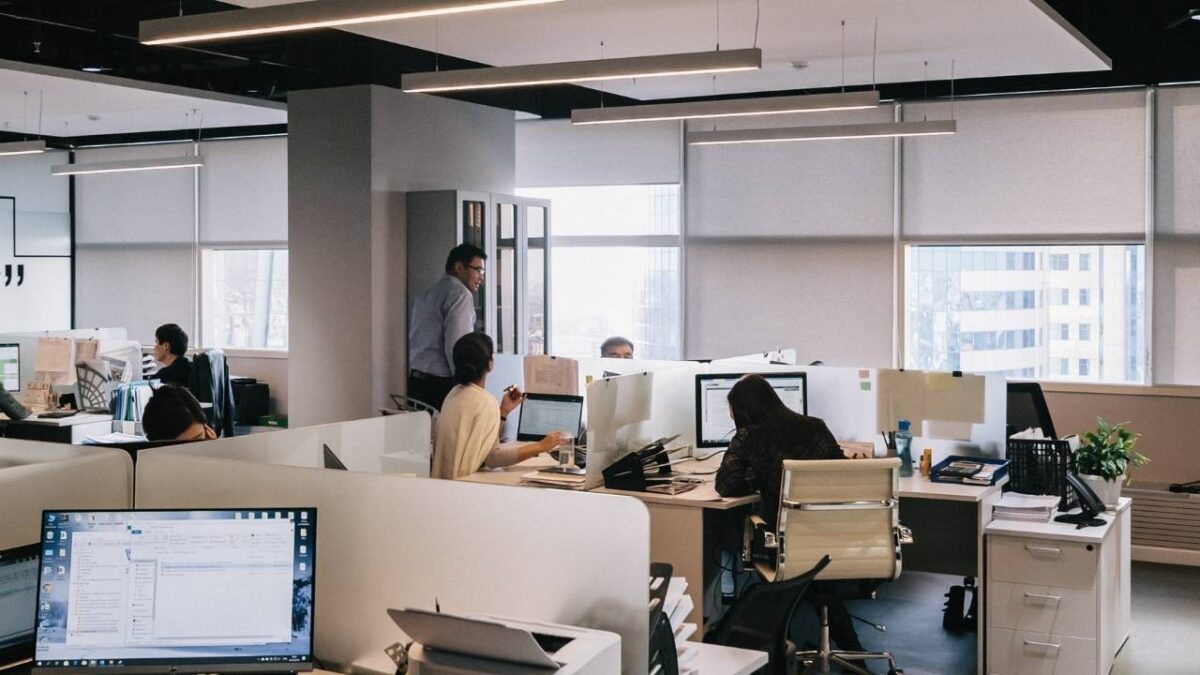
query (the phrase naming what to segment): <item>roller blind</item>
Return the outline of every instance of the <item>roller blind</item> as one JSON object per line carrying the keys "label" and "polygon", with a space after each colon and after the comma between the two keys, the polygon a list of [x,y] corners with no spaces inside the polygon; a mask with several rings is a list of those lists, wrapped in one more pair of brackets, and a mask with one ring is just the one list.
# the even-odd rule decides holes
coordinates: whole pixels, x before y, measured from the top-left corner
{"label": "roller blind", "polygon": [[[893,228],[893,141],[889,139],[848,139],[804,142],[703,146],[689,146],[687,153],[687,211],[689,235],[705,237],[892,237]],[[888,122],[894,117],[891,106],[865,112],[816,114],[720,121],[716,127],[726,129]],[[690,130],[712,130],[712,122],[690,121]]]}
{"label": "roller blind", "polygon": [[[1059,237],[1071,240],[1144,237],[1145,220],[1145,93],[1132,91],[960,101],[954,107],[959,131],[953,136],[906,139],[903,143],[903,233],[906,238],[972,238],[1007,239]],[[905,105],[904,120],[945,119],[950,115],[948,102]]]}
{"label": "roller blind", "polygon": [[[85,175],[76,177],[76,240],[78,244],[176,243],[189,244],[195,239],[195,169],[175,169],[171,170]],[[191,144],[86,149],[76,152],[76,163],[103,162],[150,158],[179,157],[191,153]]]}
{"label": "roller blind", "polygon": [[1200,333],[1200,193],[1200,88],[1161,88],[1157,95],[1155,209],[1155,231],[1153,297],[1154,309],[1153,341],[1154,379],[1157,384],[1200,385],[1200,349],[1196,348],[1195,336]]}
{"label": "roller blind", "polygon": [[680,152],[680,124],[676,122],[573,126],[568,120],[533,120],[517,122],[516,127],[516,187],[552,187],[605,185],[680,183],[682,179]]}
{"label": "roller blind", "polygon": [[153,344],[154,329],[165,323],[177,323],[189,333],[194,344],[199,338],[192,321],[195,296],[193,282],[193,248],[169,245],[140,245],[125,247],[101,247],[79,248],[76,258],[76,325],[81,327],[102,326],[120,326],[126,328],[128,337],[146,345]]}
{"label": "roller blind", "polygon": [[284,245],[287,240],[287,144],[286,138],[267,138],[202,143],[201,150],[206,163],[200,174],[200,242],[205,245],[244,244]]}

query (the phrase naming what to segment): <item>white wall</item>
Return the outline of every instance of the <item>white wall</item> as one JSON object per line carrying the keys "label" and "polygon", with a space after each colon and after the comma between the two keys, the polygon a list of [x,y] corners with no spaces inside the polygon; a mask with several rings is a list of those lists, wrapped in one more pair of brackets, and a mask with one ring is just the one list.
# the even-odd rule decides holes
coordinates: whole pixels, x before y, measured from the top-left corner
{"label": "white wall", "polygon": [[289,257],[290,263],[289,404],[291,423],[308,425],[364,417],[386,402],[388,393],[403,391],[407,343],[404,198],[405,191],[456,188],[485,191],[511,191],[514,186],[514,132],[511,112],[424,95],[407,95],[386,87],[358,86],[294,93],[289,102]]}
{"label": "white wall", "polygon": [[49,176],[50,166],[67,162],[68,152],[54,151],[38,155],[0,156],[0,331],[11,332],[71,328],[71,289],[69,187],[68,178]]}

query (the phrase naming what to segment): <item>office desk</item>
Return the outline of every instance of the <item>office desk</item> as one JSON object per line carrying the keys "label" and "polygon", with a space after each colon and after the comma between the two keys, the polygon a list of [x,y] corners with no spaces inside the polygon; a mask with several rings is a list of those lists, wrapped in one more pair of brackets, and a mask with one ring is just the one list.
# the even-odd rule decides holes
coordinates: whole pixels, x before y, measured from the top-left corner
{"label": "office desk", "polygon": [[3,435],[9,438],[64,443],[81,444],[87,436],[108,434],[112,432],[112,415],[80,413],[69,417],[53,419],[43,418],[32,415],[23,420],[0,419],[0,426],[3,430]]}
{"label": "office desk", "polygon": [[983,631],[985,611],[985,559],[983,533],[992,517],[992,508],[1000,498],[1006,478],[998,485],[982,486],[934,482],[925,477],[916,475],[899,478],[900,522],[913,531],[914,543],[903,547],[902,569],[976,578],[979,624],[977,639],[977,672],[982,674],[985,661],[985,636]]}
{"label": "office desk", "polygon": [[[704,496],[717,497],[711,486],[716,474],[704,474],[711,480],[689,492],[673,495],[596,488],[593,492],[635,497],[645,503],[650,513],[651,537],[651,561],[672,564],[675,575],[688,579],[687,593],[695,605],[685,621],[698,624],[692,639],[699,642],[704,632],[703,611],[703,593],[706,582],[717,569],[714,561],[706,558],[712,551],[720,532],[723,517],[736,518],[740,532],[741,518],[731,511],[760,501],[759,496],[754,496],[708,501],[699,499]],[[542,455],[504,469],[479,471],[461,479],[474,482],[504,485],[520,485],[522,474],[557,463],[547,456]],[[718,455],[707,459],[683,462],[674,468],[681,473],[713,470],[719,466],[722,457]],[[709,575],[704,574],[707,566]]]}

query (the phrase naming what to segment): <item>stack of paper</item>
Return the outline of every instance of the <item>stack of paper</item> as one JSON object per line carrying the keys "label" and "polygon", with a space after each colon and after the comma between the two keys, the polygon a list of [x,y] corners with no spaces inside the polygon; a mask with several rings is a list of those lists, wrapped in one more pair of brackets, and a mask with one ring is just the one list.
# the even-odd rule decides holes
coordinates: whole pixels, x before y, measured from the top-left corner
{"label": "stack of paper", "polygon": [[992,485],[994,474],[1004,466],[1003,464],[997,464],[981,463],[982,466],[979,472],[969,477],[965,477],[961,479],[964,484],[985,485]]}
{"label": "stack of paper", "polygon": [[83,444],[88,445],[102,445],[137,442],[144,442],[148,440],[143,436],[118,432],[113,432],[108,434],[96,436],[89,436],[84,439]]}
{"label": "stack of paper", "polygon": [[551,487],[575,490],[584,490],[585,476],[580,475],[560,474],[537,471],[532,471],[522,475],[522,483],[544,487]]}
{"label": "stack of paper", "polygon": [[1036,522],[1048,522],[1051,518],[1059,503],[1061,497],[1054,495],[1030,495],[1013,492],[1009,492],[1004,494],[993,508],[993,517],[997,519],[1016,520]]}
{"label": "stack of paper", "polygon": [[688,623],[684,621],[694,607],[693,599],[685,593],[689,585],[685,577],[673,576],[669,582],[664,601],[664,611],[667,615],[673,632],[677,651],[677,658],[680,665],[694,656],[695,646],[689,646],[687,640],[697,631],[697,625],[693,623]]}

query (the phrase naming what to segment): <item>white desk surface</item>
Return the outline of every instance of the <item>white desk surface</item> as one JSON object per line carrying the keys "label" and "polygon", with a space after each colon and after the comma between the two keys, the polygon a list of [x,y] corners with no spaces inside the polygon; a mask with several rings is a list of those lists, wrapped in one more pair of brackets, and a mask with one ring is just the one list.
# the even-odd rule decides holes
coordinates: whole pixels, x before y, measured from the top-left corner
{"label": "white desk surface", "polygon": [[996,485],[984,486],[935,482],[926,477],[918,475],[899,478],[899,496],[903,498],[912,498],[954,501],[979,502],[989,495],[1000,491],[1003,484],[1007,482],[1007,476]]}
{"label": "white desk surface", "polygon": [[[703,460],[689,460],[673,467],[680,473],[702,472],[697,477],[710,479],[691,491],[675,495],[606,489],[602,487],[594,489],[595,493],[633,496],[649,504],[655,504],[724,510],[760,501],[760,496],[752,496],[703,501],[700,496],[710,494],[715,496],[712,485],[715,480],[715,469],[720,466],[721,454]],[[498,470],[485,469],[459,479],[472,482],[503,485],[521,485],[522,475],[540,468],[555,465],[556,461],[546,453]],[[542,487],[525,485],[525,487]]]}
{"label": "white desk surface", "polygon": [[768,652],[701,643],[687,642],[688,647],[696,646],[700,652],[687,662],[681,665],[681,669],[688,668],[696,669],[702,675],[748,675],[768,664]]}
{"label": "white desk surface", "polygon": [[[110,422],[114,418],[110,415],[104,414],[77,413],[79,414],[61,418],[39,418],[36,414],[32,414],[23,420],[8,420],[9,422],[19,424],[30,424],[46,426],[61,427],[73,426],[92,423]],[[0,420],[9,418],[0,416]]]}
{"label": "white desk surface", "polygon": [[1012,536],[1096,544],[1101,543],[1112,526],[1116,515],[1130,508],[1131,502],[1130,498],[1120,498],[1116,511],[1107,511],[1098,517],[1108,522],[1103,526],[1076,529],[1076,525],[1054,521],[1044,522],[1030,522],[1014,520],[994,519],[986,526],[985,533],[989,535]]}

